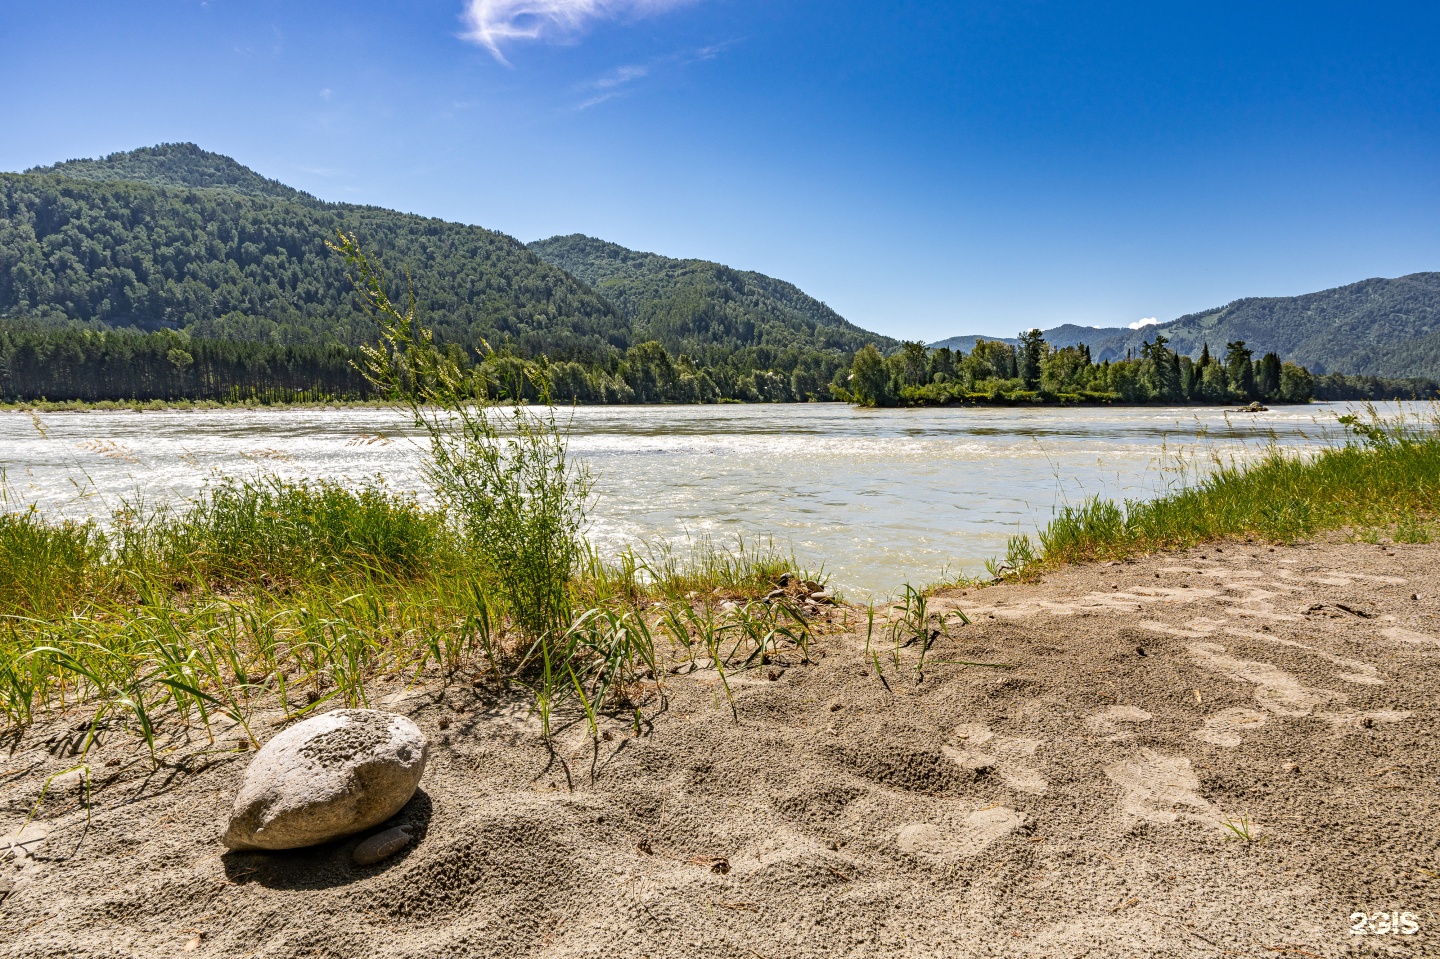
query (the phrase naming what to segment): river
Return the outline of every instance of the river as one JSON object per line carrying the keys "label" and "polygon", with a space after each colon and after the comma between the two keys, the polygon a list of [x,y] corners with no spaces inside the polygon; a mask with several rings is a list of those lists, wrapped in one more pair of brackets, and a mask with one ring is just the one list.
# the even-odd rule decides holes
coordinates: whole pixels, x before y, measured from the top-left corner
{"label": "river", "polygon": [[[1008,537],[1043,524],[1057,505],[1093,496],[1149,497],[1181,481],[1180,463],[1201,471],[1215,458],[1251,457],[1272,442],[1286,448],[1313,447],[1340,434],[1334,418],[1344,403],[1279,408],[1257,415],[1193,408],[969,408],[864,411],[839,404],[579,407],[571,420],[571,450],[589,464],[597,480],[591,536],[599,548],[709,538],[722,545],[771,541],[813,568],[823,565],[835,585],[853,595],[882,595],[901,585],[983,570],[984,559],[1003,554]],[[104,518],[122,504],[151,507],[186,499],[217,476],[271,473],[353,482],[378,475],[396,489],[418,489],[424,448],[401,415],[387,409],[329,409],[132,412],[0,413],[0,460],[8,509],[34,503],[48,513]]]}

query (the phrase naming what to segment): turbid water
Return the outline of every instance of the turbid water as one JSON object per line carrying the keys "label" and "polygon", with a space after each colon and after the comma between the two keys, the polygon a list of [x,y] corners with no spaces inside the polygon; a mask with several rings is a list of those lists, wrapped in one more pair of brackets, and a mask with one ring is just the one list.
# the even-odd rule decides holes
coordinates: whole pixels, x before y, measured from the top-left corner
{"label": "turbid water", "polygon": [[[1253,456],[1272,442],[1286,448],[1314,447],[1340,434],[1334,418],[1344,405],[1321,404],[1248,415],[1198,408],[1004,408],[864,411],[837,404],[790,405],[579,408],[572,413],[572,452],[590,464],[597,480],[592,539],[602,548],[709,537],[718,543],[770,541],[812,567],[822,564],[836,586],[860,595],[982,570],[985,559],[1004,553],[1007,538],[1044,523],[1057,505],[1093,496],[1148,497],[1182,481],[1177,462],[1202,471],[1214,459]],[[123,503],[155,506],[192,496],[215,476],[272,473],[352,482],[379,475],[396,489],[418,489],[424,449],[401,414],[377,409],[229,410],[194,412],[0,413],[0,467],[6,472],[8,506],[35,503],[48,512],[103,517]]]}

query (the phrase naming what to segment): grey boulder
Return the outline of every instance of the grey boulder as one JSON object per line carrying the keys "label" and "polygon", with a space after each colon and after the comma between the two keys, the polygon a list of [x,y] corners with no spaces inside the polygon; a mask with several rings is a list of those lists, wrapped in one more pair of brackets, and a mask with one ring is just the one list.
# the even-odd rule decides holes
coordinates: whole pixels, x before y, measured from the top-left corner
{"label": "grey boulder", "polygon": [[365,830],[390,818],[409,801],[418,786],[425,766],[429,745],[420,729],[406,717],[376,710],[358,709],[329,712],[302,722],[280,733],[259,750],[245,773],[222,842],[231,850],[279,850],[310,846]]}

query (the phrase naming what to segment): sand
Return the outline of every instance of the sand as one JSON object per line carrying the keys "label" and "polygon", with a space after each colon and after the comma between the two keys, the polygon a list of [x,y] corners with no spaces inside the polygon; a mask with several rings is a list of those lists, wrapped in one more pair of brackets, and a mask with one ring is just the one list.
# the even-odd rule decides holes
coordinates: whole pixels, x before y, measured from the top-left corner
{"label": "sand", "polygon": [[[938,638],[917,684],[912,646],[899,670],[880,645],[883,683],[865,657],[863,628],[824,635],[809,666],[794,655],[735,679],[736,719],[712,670],[668,677],[668,704],[639,733],[617,719],[598,743],[572,724],[550,754],[522,703],[461,681],[393,694],[385,706],[413,717],[431,738],[433,753],[419,794],[390,824],[412,824],[417,841],[394,858],[364,869],[349,860],[361,837],[291,854],[223,854],[219,831],[250,753],[180,749],[157,771],[127,738],[112,735],[92,756],[98,778],[88,815],[74,782],[58,784],[0,873],[0,954],[11,956],[553,957],[1200,956],[1440,955],[1440,545],[1379,546],[1335,540],[1293,547],[1235,543],[1128,563],[1070,568],[1037,582],[942,593],[934,607],[965,610],[974,622]],[[5,739],[0,833],[14,834],[80,729],[78,717]],[[1378,913],[1413,912],[1418,933],[1384,932]]]}

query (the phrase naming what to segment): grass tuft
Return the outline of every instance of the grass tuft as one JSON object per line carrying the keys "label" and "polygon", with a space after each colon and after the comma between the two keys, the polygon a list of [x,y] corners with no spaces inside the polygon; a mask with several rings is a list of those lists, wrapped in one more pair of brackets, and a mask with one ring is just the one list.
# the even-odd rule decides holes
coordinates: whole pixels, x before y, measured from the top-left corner
{"label": "grass tuft", "polygon": [[1425,542],[1429,534],[1427,519],[1434,517],[1440,498],[1440,410],[1433,408],[1418,417],[1384,419],[1371,409],[1367,418],[1351,415],[1340,419],[1350,429],[1347,438],[1310,455],[1288,455],[1273,446],[1258,461],[1242,464],[1217,462],[1211,475],[1189,487],[1150,501],[1126,501],[1123,505],[1093,498],[1078,506],[1064,507],[1039,534],[1039,554],[1012,545],[1006,567],[1031,574],[1048,567],[1189,547],[1212,540],[1248,536],[1279,542],[1293,542],[1330,529],[1389,527],[1397,522],[1396,541]]}

